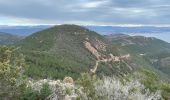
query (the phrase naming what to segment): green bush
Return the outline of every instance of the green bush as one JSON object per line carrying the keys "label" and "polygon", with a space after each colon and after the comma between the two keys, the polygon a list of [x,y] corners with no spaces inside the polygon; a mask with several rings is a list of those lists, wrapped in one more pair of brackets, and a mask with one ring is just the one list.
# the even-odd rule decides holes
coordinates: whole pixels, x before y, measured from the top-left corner
{"label": "green bush", "polygon": [[12,47],[2,46],[0,46],[0,99],[4,100],[18,100],[21,95],[25,90],[26,84],[26,79],[23,74],[23,73],[25,69],[25,62],[22,54],[18,54],[20,53],[16,52],[16,48]]}
{"label": "green bush", "polygon": [[42,100],[46,98],[52,93],[48,83],[44,83],[46,84],[43,84],[41,89],[40,92],[40,96],[42,99]]}
{"label": "green bush", "polygon": [[83,74],[81,79],[79,79],[78,84],[82,86],[83,87],[83,91],[89,99],[96,100],[98,100],[98,96],[96,91],[95,88],[94,84],[96,81],[96,76],[94,75],[90,75],[89,73],[85,73]]}
{"label": "green bush", "polygon": [[169,100],[170,98],[170,85],[168,83],[164,83],[161,85],[162,95],[165,100]]}
{"label": "green bush", "polygon": [[145,69],[143,69],[139,71],[141,78],[142,78],[141,83],[145,85],[144,86],[152,92],[154,92],[158,90],[162,91],[161,92],[162,97],[166,100],[169,100],[170,98],[169,93],[170,95],[170,86],[167,82],[163,81],[160,81],[162,80],[158,77],[160,76],[158,75],[152,71]]}
{"label": "green bush", "polygon": [[39,90],[35,90],[31,87],[27,87],[26,92],[25,90],[21,98],[23,100],[45,100],[52,92],[51,91],[48,83],[44,83],[46,84],[43,84],[41,89],[38,91]]}
{"label": "green bush", "polygon": [[39,100],[40,99],[39,96],[39,92],[34,90],[30,87],[29,86],[23,94],[21,98],[23,100]]}

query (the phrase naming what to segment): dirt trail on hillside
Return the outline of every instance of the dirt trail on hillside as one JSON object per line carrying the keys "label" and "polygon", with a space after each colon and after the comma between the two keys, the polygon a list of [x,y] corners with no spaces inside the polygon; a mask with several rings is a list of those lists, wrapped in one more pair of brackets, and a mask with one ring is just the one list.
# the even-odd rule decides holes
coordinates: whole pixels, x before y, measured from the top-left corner
{"label": "dirt trail on hillside", "polygon": [[[97,58],[96,63],[93,67],[94,68],[89,70],[93,73],[96,73],[99,63],[104,62],[104,63],[111,62],[111,61],[120,63],[121,60],[128,60],[130,56],[130,54],[125,55],[120,57],[116,56],[115,56],[112,54],[109,55],[109,57],[104,57],[106,58],[102,57],[104,55],[102,53],[98,52],[98,50],[94,47],[92,46],[90,42],[86,41],[85,40],[84,44],[87,49]],[[128,66],[130,69],[131,71],[132,69],[132,68]],[[104,56],[106,56],[105,54]]]}

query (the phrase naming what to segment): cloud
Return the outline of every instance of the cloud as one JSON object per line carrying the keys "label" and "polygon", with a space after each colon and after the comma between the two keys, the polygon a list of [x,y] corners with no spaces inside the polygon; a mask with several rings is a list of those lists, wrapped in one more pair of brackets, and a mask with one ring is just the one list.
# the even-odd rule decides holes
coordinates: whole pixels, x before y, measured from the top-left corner
{"label": "cloud", "polygon": [[12,23],[20,23],[45,24],[61,24],[65,23],[80,24],[105,24],[103,25],[109,24],[107,25],[116,24],[166,24],[170,24],[170,1],[168,0],[68,0],[15,0],[4,0],[0,0],[0,24],[2,24],[2,16],[7,21],[3,21],[3,25],[5,22]]}
{"label": "cloud", "polygon": [[96,8],[102,6],[107,3],[109,2],[107,1],[94,1],[92,2],[82,3],[82,8]]}

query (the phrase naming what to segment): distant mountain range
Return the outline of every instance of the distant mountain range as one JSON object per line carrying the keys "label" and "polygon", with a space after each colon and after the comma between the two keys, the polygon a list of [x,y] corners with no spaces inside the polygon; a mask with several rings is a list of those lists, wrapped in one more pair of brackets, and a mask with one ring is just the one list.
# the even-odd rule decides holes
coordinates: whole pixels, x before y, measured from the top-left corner
{"label": "distant mountain range", "polygon": [[23,37],[11,34],[2,32],[0,32],[0,45],[9,45],[13,44],[22,39],[23,39]]}
{"label": "distant mountain range", "polygon": [[48,25],[40,25],[38,26],[0,26],[0,32],[9,33],[14,35],[23,36],[27,36],[31,35],[31,34],[42,30],[48,28],[52,26]]}
{"label": "distant mountain range", "polygon": [[104,35],[115,34],[125,34],[133,36],[140,36],[138,35],[142,36],[149,37],[154,37],[165,41],[170,43],[170,27],[153,27],[149,26],[151,27],[147,26],[135,27],[120,27],[104,26],[86,26],[87,28],[97,32],[100,34]]}
{"label": "distant mountain range", "polygon": [[[85,27],[91,30],[99,33],[103,35],[110,34],[127,33],[155,33],[166,32],[170,32],[170,27],[163,27],[141,26],[128,27],[124,26],[98,26],[89,25],[85,26],[82,27]],[[2,26],[1,24],[0,28],[0,32],[4,32],[8,33],[21,35],[23,36],[27,36],[38,31],[49,28],[55,25],[45,25],[29,26]]]}
{"label": "distant mountain range", "polygon": [[154,27],[149,26],[145,26],[135,27],[136,26],[132,27],[128,27],[122,26],[123,27],[119,26],[84,26],[87,28],[94,31],[98,32],[98,33],[106,35],[106,34],[110,34],[125,33],[158,33],[163,32],[161,33],[166,32],[170,32],[170,27],[156,27],[152,26]]}

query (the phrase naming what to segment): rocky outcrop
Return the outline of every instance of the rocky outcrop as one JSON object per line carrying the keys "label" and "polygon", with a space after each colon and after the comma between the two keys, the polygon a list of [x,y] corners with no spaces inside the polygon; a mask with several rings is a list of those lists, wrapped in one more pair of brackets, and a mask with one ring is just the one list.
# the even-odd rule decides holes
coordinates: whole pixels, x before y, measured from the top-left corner
{"label": "rocky outcrop", "polygon": [[74,82],[72,78],[73,77],[65,77],[63,81],[63,82],[67,83],[74,84]]}
{"label": "rocky outcrop", "polygon": [[96,43],[95,48],[98,50],[102,51],[106,51],[106,44],[103,42],[97,39],[96,38]]}
{"label": "rocky outcrop", "polygon": [[86,41],[85,40],[84,44],[87,49],[88,49],[98,60],[101,56],[97,50],[92,46],[90,42]]}
{"label": "rocky outcrop", "polygon": [[161,61],[161,66],[166,67],[166,66],[170,66],[170,57],[165,57],[167,58],[162,58]]}
{"label": "rocky outcrop", "polygon": [[[117,56],[112,55],[114,54],[109,54],[109,57],[108,57],[105,55],[99,52],[98,50],[106,51],[106,47],[104,43],[100,41],[98,41],[96,40],[98,44],[94,46],[96,46],[96,48],[92,46],[90,42],[86,41],[84,43],[85,47],[97,58],[96,63],[93,67],[94,68],[89,70],[93,73],[96,73],[96,71],[100,62],[105,62],[103,63],[111,62],[111,61],[120,63],[121,60],[128,60],[130,56],[130,54],[127,54],[119,57]],[[89,40],[87,37],[86,40]],[[131,68],[130,66],[129,68]]]}

